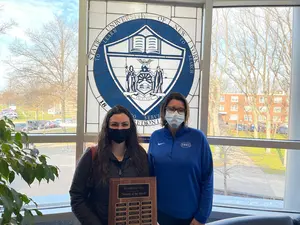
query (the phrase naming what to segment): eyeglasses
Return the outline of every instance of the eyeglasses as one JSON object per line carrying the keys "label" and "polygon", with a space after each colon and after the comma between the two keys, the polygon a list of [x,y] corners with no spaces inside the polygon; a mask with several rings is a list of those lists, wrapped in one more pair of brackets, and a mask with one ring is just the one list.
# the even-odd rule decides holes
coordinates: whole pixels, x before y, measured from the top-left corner
{"label": "eyeglasses", "polygon": [[166,110],[171,113],[175,113],[177,110],[178,114],[183,115],[185,114],[185,109],[183,108],[167,107]]}

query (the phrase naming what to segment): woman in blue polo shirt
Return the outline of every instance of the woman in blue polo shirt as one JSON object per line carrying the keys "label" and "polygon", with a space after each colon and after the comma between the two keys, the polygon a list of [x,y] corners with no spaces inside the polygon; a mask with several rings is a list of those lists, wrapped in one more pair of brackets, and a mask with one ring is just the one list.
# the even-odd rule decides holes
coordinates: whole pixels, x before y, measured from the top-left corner
{"label": "woman in blue polo shirt", "polygon": [[212,210],[213,192],[213,162],[210,148],[206,138],[203,133],[199,130],[188,127],[187,123],[189,115],[189,106],[184,96],[179,93],[171,93],[165,100],[161,107],[161,119],[163,128],[154,132],[151,137],[149,146],[148,157],[150,165],[150,172],[152,176],[156,176],[157,180],[158,221],[160,225],[198,225],[205,224]]}

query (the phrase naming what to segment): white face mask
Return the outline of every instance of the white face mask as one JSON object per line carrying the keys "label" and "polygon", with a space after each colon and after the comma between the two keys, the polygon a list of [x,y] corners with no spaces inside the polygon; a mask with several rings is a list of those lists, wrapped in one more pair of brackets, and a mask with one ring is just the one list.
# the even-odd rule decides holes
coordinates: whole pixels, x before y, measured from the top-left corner
{"label": "white face mask", "polygon": [[166,111],[166,115],[165,118],[167,122],[170,126],[170,127],[175,128],[177,129],[184,121],[185,120],[185,116],[184,114],[182,115],[178,114],[178,112],[177,111],[173,112]]}

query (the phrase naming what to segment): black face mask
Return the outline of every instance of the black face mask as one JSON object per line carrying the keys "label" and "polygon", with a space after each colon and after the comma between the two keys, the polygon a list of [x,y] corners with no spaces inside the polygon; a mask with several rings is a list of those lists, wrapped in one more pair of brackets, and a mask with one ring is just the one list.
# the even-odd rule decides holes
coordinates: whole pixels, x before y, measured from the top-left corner
{"label": "black face mask", "polygon": [[130,129],[115,129],[109,128],[108,133],[108,138],[119,144],[125,141],[126,141],[129,136],[130,132]]}

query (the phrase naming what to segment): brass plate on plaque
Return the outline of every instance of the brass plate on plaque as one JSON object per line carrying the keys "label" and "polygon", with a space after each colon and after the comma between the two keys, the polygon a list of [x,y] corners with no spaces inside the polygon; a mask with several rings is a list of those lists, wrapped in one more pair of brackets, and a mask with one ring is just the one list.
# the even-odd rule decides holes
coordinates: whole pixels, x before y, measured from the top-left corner
{"label": "brass plate on plaque", "polygon": [[109,216],[108,225],[157,225],[157,212],[156,185],[156,177],[137,177],[135,178],[111,178],[110,181],[109,211]]}

